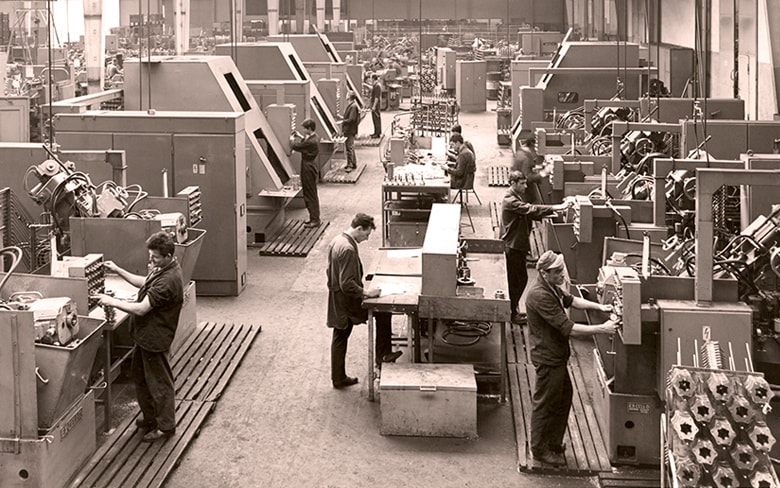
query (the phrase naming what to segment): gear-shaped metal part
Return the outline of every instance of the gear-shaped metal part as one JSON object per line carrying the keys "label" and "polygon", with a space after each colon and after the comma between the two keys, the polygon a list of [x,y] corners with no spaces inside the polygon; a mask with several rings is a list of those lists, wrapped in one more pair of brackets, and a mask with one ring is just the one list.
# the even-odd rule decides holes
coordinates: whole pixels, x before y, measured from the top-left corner
{"label": "gear-shaped metal part", "polygon": [[711,403],[707,393],[696,394],[690,405],[691,414],[696,421],[702,424],[706,424],[710,422],[715,413],[715,410]]}
{"label": "gear-shaped metal part", "polygon": [[695,438],[699,430],[690,414],[685,411],[676,411],[671,420],[673,428],[679,438],[683,441],[688,442],[692,442]]}
{"label": "gear-shaped metal part", "polygon": [[697,487],[701,476],[701,469],[699,465],[690,458],[686,456],[687,457],[680,457],[676,463],[676,476],[679,486],[687,488]]}
{"label": "gear-shaped metal part", "polygon": [[769,403],[772,400],[774,393],[769,384],[764,377],[751,375],[747,377],[744,383],[744,386],[750,398],[755,404],[762,405]]}
{"label": "gear-shaped metal part", "polygon": [[712,472],[712,478],[714,483],[717,488],[735,488],[739,487],[739,481],[734,471],[726,464],[718,464]]}
{"label": "gear-shaped metal part", "polygon": [[756,449],[767,454],[771,450],[774,445],[776,440],[765,422],[759,421],[754,424],[752,428],[748,431],[748,436]]}
{"label": "gear-shaped metal part", "polygon": [[732,419],[739,424],[746,425],[752,422],[756,415],[755,409],[750,401],[742,395],[735,395],[730,403],[728,407]]}
{"label": "gear-shaped metal part", "polygon": [[736,437],[737,433],[728,419],[721,417],[715,417],[710,423],[709,430],[712,437],[719,446],[730,446]]}
{"label": "gear-shaped metal part", "polygon": [[740,442],[735,445],[730,454],[735,466],[740,470],[745,471],[752,472],[753,469],[758,460],[752,447],[747,444]]}
{"label": "gear-shaped metal part", "polygon": [[692,375],[687,369],[681,368],[675,368],[671,374],[671,383],[675,392],[679,397],[686,398],[690,398],[695,393],[695,380]]}
{"label": "gear-shaped metal part", "polygon": [[727,402],[733,392],[732,384],[728,377],[722,373],[714,373],[709,376],[707,383],[708,388],[716,401]]}
{"label": "gear-shaped metal part", "polygon": [[700,465],[711,466],[717,457],[718,453],[716,448],[712,442],[707,439],[698,438],[692,448],[693,453],[696,460]]}
{"label": "gear-shaped metal part", "polygon": [[750,478],[750,486],[753,488],[774,488],[775,486],[773,478],[771,474],[765,471],[761,470],[753,474]]}

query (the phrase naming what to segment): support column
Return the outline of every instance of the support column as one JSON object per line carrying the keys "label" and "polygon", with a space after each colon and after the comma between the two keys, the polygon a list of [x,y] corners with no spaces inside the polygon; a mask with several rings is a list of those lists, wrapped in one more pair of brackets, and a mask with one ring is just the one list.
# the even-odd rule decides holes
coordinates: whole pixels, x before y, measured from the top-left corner
{"label": "support column", "polygon": [[174,0],[174,24],[176,55],[182,55],[189,50],[190,35],[189,20],[190,0]]}
{"label": "support column", "polygon": [[268,12],[268,31],[269,35],[279,35],[279,0],[267,0]]}
{"label": "support column", "polygon": [[593,13],[592,17],[593,21],[593,37],[597,40],[604,40],[605,36],[605,9],[604,0],[593,0]]}
{"label": "support column", "polygon": [[337,32],[341,32],[341,7],[340,9],[341,1],[339,0],[332,0],[332,7],[333,11],[332,14],[332,18],[333,30]]}
{"label": "support column", "polygon": [[316,22],[317,28],[320,32],[324,32],[325,28],[325,0],[316,0]]}
{"label": "support column", "polygon": [[87,93],[95,93],[103,90],[104,78],[104,62],[105,40],[102,31],[102,0],[83,0],[84,20],[84,48],[87,78]]}
{"label": "support column", "polygon": [[300,34],[306,34],[305,22],[307,17],[305,9],[305,5],[307,2],[307,0],[295,0],[295,12],[296,28],[296,32]]}

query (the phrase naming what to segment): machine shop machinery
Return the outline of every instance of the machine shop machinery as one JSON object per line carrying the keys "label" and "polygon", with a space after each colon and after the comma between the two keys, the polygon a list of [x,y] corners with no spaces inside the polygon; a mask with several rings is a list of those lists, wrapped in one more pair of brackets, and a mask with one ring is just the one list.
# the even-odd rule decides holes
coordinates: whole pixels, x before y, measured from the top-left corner
{"label": "machine shop machinery", "polygon": [[358,105],[363,110],[362,94],[363,94],[362,80],[358,84],[348,75],[346,65],[336,49],[327,36],[320,33],[316,29],[314,34],[279,35],[267,37],[268,42],[286,42],[291,44],[320,92],[325,98],[331,113],[337,115],[342,113],[347,103],[347,93],[351,91],[359,95]]}
{"label": "machine shop machinery", "polygon": [[[657,452],[645,451],[630,439],[644,438],[643,445],[656,434],[660,403],[667,385],[667,373],[673,366],[696,367],[716,363],[724,369],[751,373],[754,368],[763,372],[770,383],[776,383],[780,350],[777,346],[779,332],[774,329],[778,312],[778,254],[780,211],[776,208],[767,216],[759,216],[719,251],[715,251],[714,224],[713,197],[723,185],[780,185],[779,171],[708,168],[696,169],[697,230],[695,276],[670,276],[668,263],[664,265],[666,250],[640,251],[616,247],[613,240],[608,240],[605,249],[606,264],[600,271],[597,292],[604,303],[613,303],[622,316],[622,331],[613,341],[598,338],[596,353],[599,383],[593,396],[596,408],[603,413],[597,417],[605,420],[600,426],[607,440],[611,459],[617,462],[657,462]],[[656,273],[628,263],[626,257],[639,255],[655,266]]]}
{"label": "machine shop machinery", "polygon": [[[640,67],[639,46],[632,43],[618,44],[598,41],[580,42],[564,41],[546,67],[528,67],[529,84],[512,91],[519,96],[517,115],[513,105],[512,146],[515,151],[517,141],[533,134],[539,123],[553,121],[553,113],[565,113],[580,106],[587,99],[610,99],[616,95],[628,99],[638,99],[647,85],[646,76],[657,73],[657,68]],[[620,64],[620,73],[625,79],[615,79]]]}
{"label": "machine shop machinery", "polygon": [[21,259],[20,248],[5,247],[0,252],[3,256],[12,255],[12,263],[6,268],[4,260],[0,282],[0,388],[4,393],[0,397],[0,404],[4,413],[0,422],[0,476],[4,486],[15,487],[35,486],[45,488],[61,488],[94,452],[96,445],[94,393],[90,389],[90,373],[99,345],[104,321],[80,315],[87,312],[77,308],[73,300],[67,297],[46,297],[34,290],[9,294],[4,289]]}

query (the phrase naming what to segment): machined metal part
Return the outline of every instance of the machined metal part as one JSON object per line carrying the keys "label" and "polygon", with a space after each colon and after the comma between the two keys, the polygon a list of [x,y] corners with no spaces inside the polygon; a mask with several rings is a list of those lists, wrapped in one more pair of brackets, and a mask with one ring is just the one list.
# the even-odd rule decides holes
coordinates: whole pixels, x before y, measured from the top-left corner
{"label": "machined metal part", "polygon": [[748,432],[748,436],[756,449],[762,452],[766,453],[770,452],[774,445],[776,440],[766,423],[758,420]]}
{"label": "machined metal part", "polygon": [[775,486],[773,476],[769,473],[763,470],[755,472],[750,478],[750,486],[753,488],[764,488],[771,487]]}
{"label": "machined metal part", "polygon": [[717,457],[718,453],[717,449],[711,441],[705,438],[698,438],[692,447],[693,454],[698,464],[706,466],[711,466]]}
{"label": "machined metal part", "polygon": [[758,461],[753,449],[750,445],[740,442],[733,447],[730,453],[732,461],[737,468],[744,471],[752,471]]}
{"label": "machined metal part", "polygon": [[676,411],[672,417],[671,422],[673,428],[678,437],[683,441],[688,442],[692,442],[696,437],[699,431],[699,429],[690,414],[684,411]]}
{"label": "machined metal part", "polygon": [[715,409],[711,403],[707,394],[705,393],[700,393],[695,396],[690,404],[690,410],[693,417],[698,423],[708,424],[715,414]]}
{"label": "machined metal part", "polygon": [[709,378],[706,385],[716,401],[727,402],[733,392],[732,384],[728,377],[722,373],[713,373]]}
{"label": "machined metal part", "polygon": [[735,395],[732,399],[728,406],[728,410],[730,413],[733,420],[739,424],[745,425],[751,423],[754,419],[756,415],[756,411],[751,402],[745,397],[741,395]]}
{"label": "machined metal part", "polygon": [[739,482],[735,473],[729,465],[724,463],[720,463],[714,468],[712,475],[713,481],[717,488],[732,488],[738,485]]}
{"label": "machined metal part", "polygon": [[684,398],[689,398],[694,395],[695,389],[695,380],[688,369],[679,368],[672,371],[671,378],[670,377],[673,389],[678,396]]}
{"label": "machined metal part", "polygon": [[701,468],[696,462],[689,457],[685,456],[680,458],[676,461],[676,477],[678,482],[681,487],[698,487],[701,476]]}
{"label": "machined metal part", "polygon": [[743,385],[749,396],[752,401],[757,404],[760,405],[768,404],[772,399],[774,395],[774,392],[764,377],[750,375],[745,381]]}
{"label": "machined metal part", "polygon": [[737,435],[737,433],[732,425],[726,417],[716,417],[709,423],[709,430],[712,437],[719,446],[730,446],[733,442]]}

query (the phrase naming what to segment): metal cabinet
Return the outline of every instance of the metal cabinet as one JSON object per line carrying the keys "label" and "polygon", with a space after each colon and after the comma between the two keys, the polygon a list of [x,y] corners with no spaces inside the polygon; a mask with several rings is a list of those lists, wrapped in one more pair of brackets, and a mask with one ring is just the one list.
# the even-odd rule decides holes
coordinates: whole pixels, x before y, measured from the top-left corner
{"label": "metal cabinet", "polygon": [[448,183],[441,183],[416,185],[387,182],[382,185],[382,228],[383,246],[390,247],[421,247],[424,241],[431,209],[434,203],[444,203],[448,202],[450,188]]}

